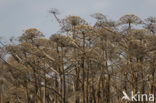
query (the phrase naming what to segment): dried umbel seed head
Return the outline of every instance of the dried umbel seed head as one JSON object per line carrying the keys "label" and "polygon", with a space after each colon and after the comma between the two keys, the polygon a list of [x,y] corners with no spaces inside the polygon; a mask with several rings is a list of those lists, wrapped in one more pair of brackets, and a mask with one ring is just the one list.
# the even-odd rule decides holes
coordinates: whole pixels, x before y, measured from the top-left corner
{"label": "dried umbel seed head", "polygon": [[107,21],[107,20],[106,16],[101,13],[95,13],[90,16],[98,20],[103,21]]}
{"label": "dried umbel seed head", "polygon": [[60,14],[58,9],[54,8],[53,8],[49,10],[49,13],[56,14],[54,15]]}

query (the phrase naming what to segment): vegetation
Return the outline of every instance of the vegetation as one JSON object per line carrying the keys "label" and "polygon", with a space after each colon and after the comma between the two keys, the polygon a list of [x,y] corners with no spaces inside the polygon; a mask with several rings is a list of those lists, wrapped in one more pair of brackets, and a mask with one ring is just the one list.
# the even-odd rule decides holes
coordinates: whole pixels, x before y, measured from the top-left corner
{"label": "vegetation", "polygon": [[[0,103],[121,103],[122,91],[128,92],[133,90],[133,94],[139,92],[143,94],[146,93],[152,93],[156,95],[156,34],[156,18],[152,17],[142,20],[138,17],[132,14],[123,16],[117,21],[108,20],[107,17],[100,13],[96,13],[90,16],[96,19],[96,23],[94,25],[90,25],[87,21],[78,16],[69,16],[63,19],[58,19],[56,10],[51,10],[50,13],[52,13],[60,25],[60,30],[49,38],[45,38],[43,33],[35,28],[31,28],[27,30],[17,39],[18,43],[14,43],[14,41],[7,45],[0,41]],[[126,101],[122,102],[126,103]]]}

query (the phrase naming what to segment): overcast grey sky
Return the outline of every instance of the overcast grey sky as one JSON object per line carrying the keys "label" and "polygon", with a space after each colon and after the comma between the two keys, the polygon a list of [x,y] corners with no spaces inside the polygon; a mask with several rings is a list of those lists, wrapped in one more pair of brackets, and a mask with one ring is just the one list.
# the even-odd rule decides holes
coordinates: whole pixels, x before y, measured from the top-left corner
{"label": "overcast grey sky", "polygon": [[88,15],[98,12],[102,13],[108,17],[109,18],[114,20],[118,20],[119,18],[125,14],[134,14],[142,18],[143,19],[149,16],[156,16],[156,0],[0,0],[0,37],[3,37],[3,40],[6,40],[12,36],[16,37],[22,34],[23,31],[29,28],[36,28],[43,32],[47,37],[54,33],[58,30],[58,25],[52,15],[47,12],[51,8],[57,8],[62,13],[59,15],[61,19],[62,18],[69,15],[75,15],[80,16],[85,19],[90,23],[91,23],[93,19]]}

